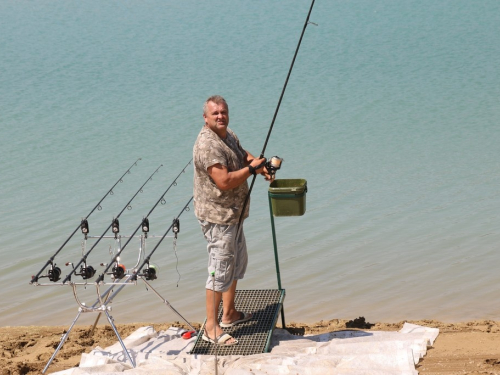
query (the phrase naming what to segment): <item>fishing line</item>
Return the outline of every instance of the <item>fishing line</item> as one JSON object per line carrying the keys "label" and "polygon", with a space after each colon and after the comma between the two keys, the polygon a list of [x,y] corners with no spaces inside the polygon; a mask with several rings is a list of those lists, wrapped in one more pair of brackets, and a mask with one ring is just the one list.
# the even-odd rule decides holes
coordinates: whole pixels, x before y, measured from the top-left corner
{"label": "fishing line", "polygon": [[140,224],[134,231],[124,245],[120,250],[113,258],[110,263],[99,277],[97,278],[95,282],[98,283],[102,282],[104,279],[104,275],[108,272],[110,267],[115,263],[122,252],[125,248],[130,242],[138,230],[142,228],[143,233],[144,233],[146,237],[150,229],[149,224],[149,216],[157,206],[160,203],[165,204],[164,196],[165,196],[172,186],[176,186],[178,178],[185,172],[186,168],[191,164],[192,160],[191,158],[190,160],[176,177],[173,181],[150,210],[147,215],[143,218]]}
{"label": "fishing line", "polygon": [[181,275],[178,269],[179,260],[177,252],[177,233],[179,233],[180,229],[180,225],[179,220],[174,219],[173,226],[174,237],[173,244],[173,248],[176,259],[176,271],[178,275],[177,286],[176,284],[177,288],[181,279]]}
{"label": "fishing line", "polygon": [[[116,240],[119,232],[119,218],[123,212],[127,209],[131,209],[130,204],[137,195],[142,192],[144,187],[148,182],[152,180],[153,175],[157,173],[157,171],[164,165],[160,165],[151,175],[144,183],[127,203],[117,216],[113,218],[112,222],[106,229],[93,245],[81,259],[69,274],[65,278],[62,283],[64,284],[70,280],[72,274],[76,274],[76,270],[80,265],[84,264],[81,269],[80,275],[85,276],[84,279],[87,279],[93,277],[95,273],[95,271],[87,273],[87,268],[86,260],[88,256],[91,252],[105,235],[110,228],[112,228],[112,231],[115,235]],[[122,251],[120,249],[118,253]],[[92,273],[92,275],[89,274]]]}
{"label": "fishing line", "polygon": [[[309,20],[315,1],[316,0],[312,0],[310,8],[304,24],[302,32],[297,46],[284,84],[271,124],[266,138],[264,144],[262,151],[259,158],[264,158],[264,154],[279,110],[295,61],[304,35],[307,25],[311,23],[317,26],[318,25],[309,21]],[[238,226],[238,232],[239,232],[245,211],[256,179],[255,172],[248,192],[243,205],[243,208],[240,215]],[[281,166],[281,162],[283,159],[277,157],[273,157],[266,163],[266,167],[270,172],[272,171],[275,173]]]}
{"label": "fishing line", "polygon": [[[138,158],[127,170],[116,182],[101,199],[97,204],[81,222],[66,240],[55,253],[46,263],[42,268],[36,275],[32,277],[30,284],[36,283],[40,277],[42,273],[48,265],[52,265],[52,279],[54,279],[54,269],[58,269],[59,277],[61,272],[59,268],[55,266],[53,262],[55,258],[58,254],[65,246],[78,230],[78,229],[82,229],[82,231],[85,231],[85,236],[89,233],[88,219],[90,216],[96,209],[101,210],[101,204],[108,195],[114,195],[113,190],[117,184],[123,182],[123,178],[126,174],[130,174],[131,167],[137,166],[137,162],[142,158]],[[56,281],[59,279],[58,276]]]}
{"label": "fishing line", "polygon": [[193,199],[193,195],[185,205],[164,234],[150,253],[145,259],[140,267],[138,267],[136,271],[134,271],[130,280],[132,281],[136,280],[142,269],[146,264],[148,267],[144,274],[139,276],[145,276],[147,280],[149,280],[148,276],[149,272],[149,262],[152,256],[161,243],[167,235],[174,227],[176,222],[184,211],[189,211],[189,205]]}

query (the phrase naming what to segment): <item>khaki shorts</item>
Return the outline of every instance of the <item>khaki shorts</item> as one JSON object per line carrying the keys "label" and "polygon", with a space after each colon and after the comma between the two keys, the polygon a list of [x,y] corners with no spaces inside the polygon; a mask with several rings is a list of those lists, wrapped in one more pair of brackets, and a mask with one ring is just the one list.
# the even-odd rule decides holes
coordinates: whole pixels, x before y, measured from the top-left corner
{"label": "khaki shorts", "polygon": [[204,235],[208,243],[207,248],[209,257],[208,264],[208,268],[209,276],[206,283],[206,289],[213,289],[211,272],[215,272],[215,291],[220,292],[225,292],[230,288],[234,280],[238,280],[243,278],[248,264],[248,257],[245,238],[242,227],[236,239],[238,224],[230,225],[215,224],[204,220],[199,220]]}

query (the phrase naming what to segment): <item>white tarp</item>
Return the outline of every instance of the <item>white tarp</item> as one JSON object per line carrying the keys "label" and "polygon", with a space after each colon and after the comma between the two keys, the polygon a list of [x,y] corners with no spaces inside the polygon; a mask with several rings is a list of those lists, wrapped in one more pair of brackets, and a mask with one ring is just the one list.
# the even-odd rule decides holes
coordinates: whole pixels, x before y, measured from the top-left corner
{"label": "white tarp", "polygon": [[[306,336],[294,336],[283,330],[277,328],[273,334],[270,353],[257,354],[246,356],[218,356],[218,375],[258,375],[262,374],[339,375],[416,375],[415,365],[426,353],[427,347],[432,345],[439,333],[438,328],[431,328],[405,323],[402,329],[396,332],[378,331],[342,331]],[[135,368],[129,363],[119,342],[105,349],[97,347],[89,354],[82,354],[80,367],[54,373],[58,375],[84,375],[88,374],[111,375],[161,374],[196,375],[215,374],[215,356],[186,354],[194,346],[195,338],[184,340],[181,336],[185,330],[173,327],[158,333],[151,327],[142,327],[123,340],[136,364]]]}

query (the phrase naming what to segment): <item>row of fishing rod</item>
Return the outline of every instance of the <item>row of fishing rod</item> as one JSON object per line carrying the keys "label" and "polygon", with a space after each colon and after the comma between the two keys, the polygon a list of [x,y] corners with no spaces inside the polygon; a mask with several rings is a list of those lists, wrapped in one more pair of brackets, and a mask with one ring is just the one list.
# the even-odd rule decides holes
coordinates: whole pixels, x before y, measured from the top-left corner
{"label": "row of fishing rod", "polygon": [[[89,250],[85,251],[85,246],[82,245],[82,258],[75,264],[69,262],[65,265],[72,265],[72,269],[60,283],[62,271],[55,263],[56,257],[68,243],[75,234],[80,230],[84,236],[84,244],[86,245],[89,232],[89,217],[97,210],[101,210],[101,204],[109,195],[113,195],[113,190],[123,179],[142,158],[138,158],[125,172],[82,220],[71,234],[48,260],[38,273],[31,278],[30,285],[51,285],[39,283],[40,279],[47,278],[53,283],[61,284],[73,284],[72,275],[79,276],[86,281],[95,276],[96,269],[87,263],[87,259],[102,239],[107,238],[107,234],[110,228],[115,240],[119,245],[116,252],[109,263],[100,263],[107,268],[95,279],[95,284],[102,284],[106,275],[111,275],[114,281],[121,279],[125,276],[126,267],[119,263],[121,254],[140,229],[142,231],[140,248],[141,252],[145,250],[145,240],[148,236],[149,228],[149,217],[159,204],[166,204],[165,197],[171,188],[177,185],[177,181],[191,163],[192,159],[186,164],[149,211],[142,219],[140,223],[122,247],[121,240],[119,222],[120,217],[125,210],[131,208],[131,203],[138,194],[143,192],[143,188],[149,182],[162,166],[161,164],[148,178],[126,204],[100,236],[96,237],[97,238]],[[157,279],[157,269],[150,261],[156,250],[169,233],[173,232],[175,239],[180,231],[180,223],[179,219],[183,212],[188,211],[193,197],[191,196],[165,232],[159,239],[155,246],[140,264],[141,256],[133,269],[128,281],[135,281],[139,276],[149,280]]]}

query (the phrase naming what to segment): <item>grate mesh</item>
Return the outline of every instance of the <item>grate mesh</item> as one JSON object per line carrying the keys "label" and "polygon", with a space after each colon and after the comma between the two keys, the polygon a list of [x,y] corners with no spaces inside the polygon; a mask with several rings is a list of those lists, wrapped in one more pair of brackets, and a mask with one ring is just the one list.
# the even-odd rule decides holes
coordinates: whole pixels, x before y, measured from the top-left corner
{"label": "grate mesh", "polygon": [[[253,314],[253,318],[248,321],[229,328],[222,328],[224,332],[229,334],[238,340],[238,344],[226,347],[222,346],[217,346],[217,355],[223,356],[230,355],[249,355],[267,352],[271,336],[281,309],[285,295],[285,290],[236,290],[235,304],[237,311],[249,312]],[[205,324],[203,324],[194,346],[189,354],[215,355],[214,349],[215,345],[202,340]],[[222,303],[219,307],[218,318],[220,322],[222,315]]]}

